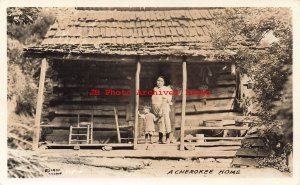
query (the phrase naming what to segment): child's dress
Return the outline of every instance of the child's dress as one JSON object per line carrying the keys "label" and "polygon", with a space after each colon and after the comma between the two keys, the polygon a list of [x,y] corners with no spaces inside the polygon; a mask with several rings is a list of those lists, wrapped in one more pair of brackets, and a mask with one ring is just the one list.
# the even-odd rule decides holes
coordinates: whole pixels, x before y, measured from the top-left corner
{"label": "child's dress", "polygon": [[155,127],[154,122],[155,118],[154,114],[150,113],[147,113],[145,116],[145,129],[144,127],[145,134],[149,134],[153,135],[153,134],[155,131]]}

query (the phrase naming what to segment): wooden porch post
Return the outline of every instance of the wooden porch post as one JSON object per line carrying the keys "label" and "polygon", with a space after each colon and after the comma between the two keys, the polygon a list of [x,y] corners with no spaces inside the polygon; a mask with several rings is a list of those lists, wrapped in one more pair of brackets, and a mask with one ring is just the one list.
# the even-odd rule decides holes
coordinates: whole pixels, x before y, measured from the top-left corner
{"label": "wooden porch post", "polygon": [[42,61],[41,65],[41,69],[39,83],[39,87],[38,91],[37,102],[35,118],[34,132],[33,139],[33,150],[39,149],[38,148],[40,132],[40,126],[42,111],[43,98],[44,88],[45,77],[46,73],[47,61],[45,58]]}
{"label": "wooden porch post", "polygon": [[182,68],[182,86],[182,102],[181,123],[181,127],[180,146],[180,150],[184,150],[184,142],[185,122],[186,103],[186,99],[187,81],[187,71],[186,62],[186,58],[183,59]]}
{"label": "wooden porch post", "polygon": [[139,121],[138,117],[139,103],[139,95],[137,93],[140,87],[140,74],[141,66],[140,61],[138,58],[137,65],[135,79],[135,95],[136,93],[135,98],[135,117],[134,134],[134,149],[138,148],[137,147],[137,141],[138,125],[138,119]]}

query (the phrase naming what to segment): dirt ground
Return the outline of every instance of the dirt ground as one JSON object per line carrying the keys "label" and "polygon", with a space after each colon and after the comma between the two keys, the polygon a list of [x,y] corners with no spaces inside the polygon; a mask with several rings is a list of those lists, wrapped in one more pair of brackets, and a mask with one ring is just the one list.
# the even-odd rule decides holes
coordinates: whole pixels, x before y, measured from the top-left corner
{"label": "dirt ground", "polygon": [[202,158],[194,159],[188,158],[184,159],[174,158],[155,158],[151,157],[145,158],[120,157],[116,155],[113,158],[112,156],[120,151],[107,151],[103,153],[94,150],[94,154],[90,151],[58,150],[29,151],[9,150],[16,156],[24,158],[31,161],[37,161],[46,168],[41,170],[47,178],[84,178],[88,177],[99,178],[106,177],[110,178],[121,177],[184,177],[211,177],[216,178],[220,177],[224,178],[229,177],[235,177],[239,178],[244,177],[291,177],[291,173],[284,173],[272,168],[235,168],[231,167],[232,158]]}
{"label": "dirt ground", "polygon": [[47,165],[49,169],[45,169],[47,177],[73,177],[71,178],[82,177],[185,177],[183,176],[193,177],[236,177],[290,177],[291,173],[284,173],[272,168],[234,168],[230,167],[231,159],[216,159],[211,158],[194,160],[188,159],[152,159],[130,158],[123,158],[117,157],[113,158],[103,157],[74,157],[70,158],[62,157],[44,157],[40,157],[41,161]]}
{"label": "dirt ground", "polygon": [[[48,163],[49,169],[58,169],[61,173],[53,173],[49,172],[48,177],[70,177],[74,178],[79,177],[161,177],[176,176],[181,177],[185,176],[200,177],[254,177],[288,177],[291,175],[288,173],[283,173],[277,170],[269,168],[235,168],[221,167],[225,164],[218,164],[214,163],[202,164],[197,162],[187,161],[153,160],[149,160],[152,164],[142,169],[133,170],[115,169],[111,169],[107,167],[98,167],[82,164],[70,164],[58,162],[52,162]],[[138,159],[114,159],[114,162],[127,163],[141,161]],[[108,160],[104,158],[100,160]],[[230,174],[224,174],[226,173],[232,173]]]}

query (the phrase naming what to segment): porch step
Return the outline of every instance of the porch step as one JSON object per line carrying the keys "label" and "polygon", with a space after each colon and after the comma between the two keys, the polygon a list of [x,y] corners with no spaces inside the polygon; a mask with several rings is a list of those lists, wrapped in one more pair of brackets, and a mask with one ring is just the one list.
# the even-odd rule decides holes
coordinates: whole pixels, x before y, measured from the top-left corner
{"label": "porch step", "polygon": [[259,167],[259,161],[260,159],[268,156],[270,151],[269,152],[266,148],[266,143],[263,138],[262,138],[255,134],[249,134],[251,135],[246,135],[245,139],[242,140],[241,145],[242,143],[241,148],[237,150],[235,158],[233,160],[232,165],[235,167]]}
{"label": "porch step", "polygon": [[235,167],[244,167],[242,166],[249,167],[259,167],[259,162],[258,164],[259,159],[255,158],[239,158],[237,157],[233,159],[232,165]]}

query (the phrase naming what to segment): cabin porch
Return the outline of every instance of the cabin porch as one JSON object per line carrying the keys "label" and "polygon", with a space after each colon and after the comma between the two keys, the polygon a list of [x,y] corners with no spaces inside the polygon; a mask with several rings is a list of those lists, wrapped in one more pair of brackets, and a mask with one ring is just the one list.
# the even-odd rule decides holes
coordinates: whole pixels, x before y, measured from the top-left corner
{"label": "cabin porch", "polygon": [[[131,57],[125,60],[119,59],[110,60],[106,58],[101,61],[89,61],[74,59],[63,60],[56,58],[42,60],[52,67],[47,70],[43,68],[46,81],[40,78],[45,87],[38,90],[45,96],[43,101],[38,101],[38,106],[42,110],[40,120],[36,120],[41,130],[41,134],[35,136],[40,143],[45,143],[47,148],[100,149],[108,145],[112,149],[163,150],[185,150],[236,151],[240,145],[245,132],[249,127],[249,123],[241,121],[236,101],[239,95],[239,80],[233,65],[228,62],[206,62],[200,58],[191,60],[184,57],[176,57],[172,60],[160,57],[145,58]],[[205,85],[212,90],[211,96],[188,96],[184,93],[174,98],[171,114],[171,119],[173,131],[173,144],[146,144],[142,132],[142,120],[138,118],[137,112],[142,110],[142,106],[149,102],[150,96],[140,96],[133,93],[140,89],[152,89],[155,83],[155,78],[160,75],[166,76],[171,87],[183,92],[187,89],[198,89]],[[79,138],[87,134],[78,132],[76,136],[79,142],[70,142],[71,126],[75,127],[81,122],[93,122],[91,142]],[[123,96],[115,95],[108,96],[103,93],[105,89],[124,90],[131,90],[132,94]],[[92,89],[99,89],[101,93],[97,95],[90,95]],[[154,142],[159,139],[154,135]]]}

